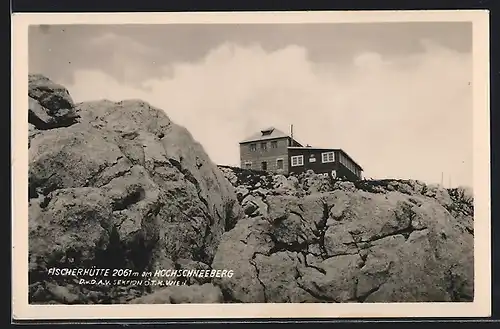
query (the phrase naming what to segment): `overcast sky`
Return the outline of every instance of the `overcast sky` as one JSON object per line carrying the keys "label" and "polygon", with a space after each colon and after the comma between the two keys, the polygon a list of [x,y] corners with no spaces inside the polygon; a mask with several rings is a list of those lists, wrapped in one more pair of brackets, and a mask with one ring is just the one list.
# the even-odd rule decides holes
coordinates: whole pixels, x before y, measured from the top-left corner
{"label": "overcast sky", "polygon": [[445,185],[472,185],[472,24],[468,23],[382,23],[258,25],[62,25],[31,27],[29,35],[29,68],[31,73],[42,73],[54,81],[65,85],[76,102],[101,99],[117,100],[139,98],[164,110],[173,121],[188,128],[195,139],[202,143],[213,161],[218,164],[239,165],[239,141],[264,127],[274,126],[288,133],[290,124],[294,124],[294,135],[301,143],[319,147],[342,148],[364,167],[366,177],[419,179],[431,183],[439,183],[443,171]]}

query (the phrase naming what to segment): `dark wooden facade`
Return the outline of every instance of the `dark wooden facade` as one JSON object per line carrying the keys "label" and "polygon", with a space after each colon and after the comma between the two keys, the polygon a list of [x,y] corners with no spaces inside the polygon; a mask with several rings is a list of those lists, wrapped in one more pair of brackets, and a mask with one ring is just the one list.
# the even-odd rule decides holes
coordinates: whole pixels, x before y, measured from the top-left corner
{"label": "dark wooden facade", "polygon": [[307,147],[288,147],[289,169],[289,173],[294,173],[296,174],[311,170],[318,174],[322,174],[331,176],[334,178],[349,180],[358,180],[362,178],[362,168],[355,162],[341,149],[331,149]]}

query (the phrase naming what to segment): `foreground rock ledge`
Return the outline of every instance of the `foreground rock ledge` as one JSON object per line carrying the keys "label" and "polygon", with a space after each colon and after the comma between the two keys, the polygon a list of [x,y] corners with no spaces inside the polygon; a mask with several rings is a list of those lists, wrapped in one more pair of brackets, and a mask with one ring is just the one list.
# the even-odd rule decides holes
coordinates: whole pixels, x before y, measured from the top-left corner
{"label": "foreground rock ledge", "polygon": [[228,302],[258,303],[267,302],[279,303],[328,302],[429,302],[472,301],[474,295],[473,218],[472,199],[458,189],[447,190],[411,181],[351,182],[325,182],[309,173],[296,177],[285,178],[281,176],[221,167],[227,178],[235,185],[242,203],[250,201],[256,205],[234,229],[225,233],[212,264],[213,268],[232,268],[236,271],[232,278],[221,278],[214,281],[221,289]]}

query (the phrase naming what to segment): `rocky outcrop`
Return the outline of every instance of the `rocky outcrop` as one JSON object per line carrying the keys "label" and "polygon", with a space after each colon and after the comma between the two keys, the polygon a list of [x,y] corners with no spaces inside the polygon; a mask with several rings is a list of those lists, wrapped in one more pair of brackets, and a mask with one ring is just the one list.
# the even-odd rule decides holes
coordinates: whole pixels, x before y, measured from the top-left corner
{"label": "rocky outcrop", "polygon": [[28,119],[29,123],[38,129],[43,130],[52,128],[69,126],[76,123],[78,116],[75,110],[73,101],[67,90],[62,86],[54,83],[44,76],[35,74],[36,75],[29,75],[29,89],[28,93],[29,99]]}
{"label": "rocky outcrop", "polygon": [[[151,303],[378,302],[472,301],[474,295],[473,276],[473,195],[465,189],[445,189],[410,180],[368,180],[349,182],[319,177],[312,172],[287,176],[214,165],[201,146],[186,129],[173,123],[163,111],[139,100],[113,102],[105,100],[74,104],[68,91],[43,76],[29,76],[29,262],[29,302],[54,304]],[[204,275],[187,277],[164,277],[150,276],[158,270],[198,271]],[[54,269],[93,269],[93,274],[76,272],[70,275],[60,275]],[[96,269],[126,269],[131,271],[112,277],[108,274],[98,273]],[[232,275],[206,275],[218,271],[231,271]],[[171,282],[166,284],[142,284],[149,280]]]}
{"label": "rocky outcrop", "polygon": [[[104,100],[74,105],[67,90],[38,75],[29,77],[30,116],[29,171],[29,242],[30,294],[31,302],[90,303],[111,303],[123,300],[120,295],[139,295],[155,289],[135,287],[113,287],[95,288],[77,285],[79,278],[66,278],[47,275],[49,268],[89,268],[93,266],[108,268],[128,268],[139,273],[160,269],[179,268],[188,261],[209,268],[223,233],[235,224],[242,214],[234,189],[186,129],[173,123],[163,111],[138,100],[114,102]],[[65,294],[51,292],[62,290],[69,292]]]}
{"label": "rocky outcrop", "polygon": [[[473,280],[473,214],[472,199],[458,189],[448,190],[414,181],[400,181],[396,180],[324,183],[319,176],[315,183],[313,173],[306,173],[295,178],[285,192],[273,190],[254,192],[261,189],[262,182],[253,180],[244,186],[245,194],[253,196],[252,202],[266,204],[239,222],[233,230],[225,233],[212,266],[218,268],[234,268],[234,277],[215,279],[229,302],[391,302],[472,301],[474,295]],[[225,168],[224,172],[235,185],[239,182],[230,176],[242,176],[241,170]],[[319,190],[331,183],[329,192],[308,191],[311,186],[320,186]],[[270,175],[264,180],[284,182],[283,177]],[[255,173],[254,177],[262,177],[261,173]]]}

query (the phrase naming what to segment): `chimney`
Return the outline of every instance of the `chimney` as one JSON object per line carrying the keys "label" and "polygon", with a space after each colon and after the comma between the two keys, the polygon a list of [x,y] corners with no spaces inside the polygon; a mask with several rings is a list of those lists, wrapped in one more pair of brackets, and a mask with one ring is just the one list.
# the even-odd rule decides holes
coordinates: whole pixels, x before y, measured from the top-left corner
{"label": "chimney", "polygon": [[291,142],[293,147],[293,124],[291,124],[290,132],[292,141]]}

